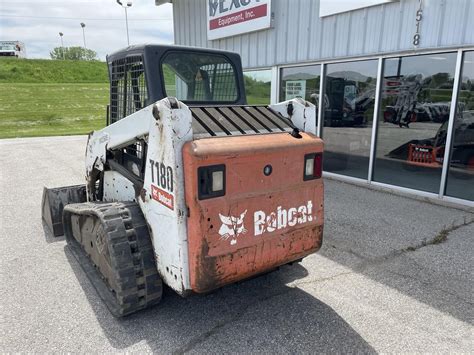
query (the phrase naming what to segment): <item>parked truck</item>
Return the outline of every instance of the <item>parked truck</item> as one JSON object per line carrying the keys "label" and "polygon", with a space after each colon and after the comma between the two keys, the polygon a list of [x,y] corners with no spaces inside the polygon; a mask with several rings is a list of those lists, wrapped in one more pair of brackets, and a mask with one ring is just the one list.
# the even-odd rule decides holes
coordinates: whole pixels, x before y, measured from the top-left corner
{"label": "parked truck", "polygon": [[25,58],[26,56],[25,44],[19,41],[0,41],[0,56],[14,57],[19,58]]}

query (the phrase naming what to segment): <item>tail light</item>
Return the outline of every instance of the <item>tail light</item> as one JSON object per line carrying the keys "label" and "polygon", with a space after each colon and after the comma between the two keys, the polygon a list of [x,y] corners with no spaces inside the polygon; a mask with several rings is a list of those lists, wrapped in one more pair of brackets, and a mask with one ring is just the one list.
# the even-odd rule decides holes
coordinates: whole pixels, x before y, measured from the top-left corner
{"label": "tail light", "polygon": [[312,153],[310,154],[306,154],[304,158],[305,158],[304,171],[304,181],[312,180],[321,178],[322,174],[322,154],[320,153]]}
{"label": "tail light", "polygon": [[217,165],[202,167],[198,167],[198,196],[199,200],[202,200],[225,195],[226,180],[225,173],[225,164]]}

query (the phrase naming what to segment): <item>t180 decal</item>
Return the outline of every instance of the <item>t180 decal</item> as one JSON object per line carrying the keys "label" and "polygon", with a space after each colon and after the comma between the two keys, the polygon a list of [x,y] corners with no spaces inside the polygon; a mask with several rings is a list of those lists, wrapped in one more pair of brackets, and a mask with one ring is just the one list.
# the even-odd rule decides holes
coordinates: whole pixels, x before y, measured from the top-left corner
{"label": "t180 decal", "polygon": [[172,210],[174,210],[174,199],[173,190],[174,186],[173,179],[173,169],[169,166],[166,165],[161,162],[157,162],[151,159],[149,159],[151,166],[151,178],[152,182],[151,186],[152,198],[163,205]]}
{"label": "t180 decal", "polygon": [[155,160],[150,159],[151,169],[151,173],[152,183],[156,184],[159,187],[172,193],[173,191],[173,170],[171,167],[159,162],[153,161]]}

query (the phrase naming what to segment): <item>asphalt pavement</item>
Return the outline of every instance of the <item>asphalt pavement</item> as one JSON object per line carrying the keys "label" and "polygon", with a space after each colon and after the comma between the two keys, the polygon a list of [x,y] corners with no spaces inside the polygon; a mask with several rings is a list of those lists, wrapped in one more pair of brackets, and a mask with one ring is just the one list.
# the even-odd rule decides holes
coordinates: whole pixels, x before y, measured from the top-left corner
{"label": "asphalt pavement", "polygon": [[40,206],[43,186],[53,187],[83,183],[83,158],[86,140],[84,136],[0,140],[0,229],[1,237],[0,312],[0,352],[81,352],[236,353],[303,353],[452,352],[472,353],[474,348],[473,252],[474,248],[474,213],[330,180],[325,181],[325,226],[323,247],[320,252],[304,259],[302,263],[282,267],[275,272],[223,288],[211,294],[183,299],[167,290],[161,305],[120,320],[111,316],[68,248],[63,237],[53,238],[42,225]]}

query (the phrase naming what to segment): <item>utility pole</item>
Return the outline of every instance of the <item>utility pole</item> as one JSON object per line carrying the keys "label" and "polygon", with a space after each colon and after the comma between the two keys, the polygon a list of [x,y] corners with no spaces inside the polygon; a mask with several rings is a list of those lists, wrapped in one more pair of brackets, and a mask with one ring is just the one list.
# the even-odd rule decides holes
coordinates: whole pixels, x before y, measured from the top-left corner
{"label": "utility pole", "polygon": [[61,43],[61,50],[62,58],[64,61],[65,57],[64,52],[63,37],[63,33],[61,32],[59,32]]}
{"label": "utility pole", "polygon": [[125,12],[126,31],[127,35],[127,44],[130,45],[129,36],[128,21],[127,8],[132,6],[132,2],[131,0],[124,2],[122,1],[124,0],[116,0],[116,2],[124,8]]}
{"label": "utility pole", "polygon": [[86,46],[85,32],[84,28],[86,27],[85,23],[83,23],[81,22],[80,24],[82,28],[83,33],[83,37],[84,49],[88,48]]}

